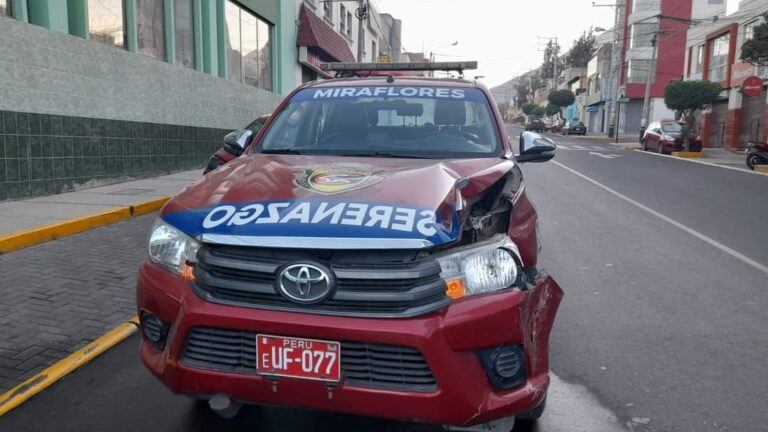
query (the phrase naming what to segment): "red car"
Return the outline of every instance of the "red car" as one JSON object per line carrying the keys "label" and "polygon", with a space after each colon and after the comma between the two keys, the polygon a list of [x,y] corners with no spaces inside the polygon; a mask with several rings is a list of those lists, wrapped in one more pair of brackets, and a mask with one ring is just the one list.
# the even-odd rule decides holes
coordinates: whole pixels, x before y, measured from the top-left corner
{"label": "red car", "polygon": [[224,137],[224,145],[212,155],[207,164],[204,170],[204,175],[215,169],[229,162],[238,157],[244,152],[245,148],[258,133],[269,118],[269,114],[258,117],[248,125],[245,129],[231,132]]}
{"label": "red car", "polygon": [[[643,136],[641,143],[643,151],[654,150],[661,154],[670,153],[674,151],[684,151],[684,145],[683,134],[682,132],[684,124],[673,120],[664,120],[650,123]],[[689,135],[690,151],[701,151],[702,145],[701,137],[696,133],[692,131]]]}
{"label": "red car", "polygon": [[536,418],[543,412],[549,383],[548,343],[563,291],[539,266],[538,216],[526,194],[519,163],[549,161],[556,151],[553,142],[534,133],[523,132],[516,157],[493,99],[485,87],[463,79],[371,77],[310,82],[291,93],[272,115],[255,142],[242,156],[196,181],[167,203],[151,231],[148,256],[141,265],[136,290],[143,339],[139,352],[144,365],[172,391],[208,401],[210,408],[228,418],[243,404],[281,405],[471,428],[512,428],[515,418]]}

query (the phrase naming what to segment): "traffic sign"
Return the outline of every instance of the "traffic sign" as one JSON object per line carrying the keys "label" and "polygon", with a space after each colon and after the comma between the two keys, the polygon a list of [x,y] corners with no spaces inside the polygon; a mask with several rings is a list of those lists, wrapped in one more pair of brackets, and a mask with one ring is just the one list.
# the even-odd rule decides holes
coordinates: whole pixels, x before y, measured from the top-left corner
{"label": "traffic sign", "polygon": [[619,97],[621,98],[617,98],[617,102],[620,103],[627,103],[631,100],[629,98],[625,97]]}

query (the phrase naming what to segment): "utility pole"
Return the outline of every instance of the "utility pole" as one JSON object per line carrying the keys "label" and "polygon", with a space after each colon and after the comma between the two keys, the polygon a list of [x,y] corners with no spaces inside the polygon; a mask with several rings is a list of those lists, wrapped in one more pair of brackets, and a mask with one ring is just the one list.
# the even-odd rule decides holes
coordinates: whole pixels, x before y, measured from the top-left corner
{"label": "utility pole", "polygon": [[648,124],[650,107],[650,96],[652,83],[655,79],[655,71],[657,52],[657,41],[660,31],[660,18],[658,19],[656,30],[651,41],[652,45],[652,57],[649,63],[649,68],[647,77],[644,97],[643,112],[641,122],[640,137],[642,137]]}
{"label": "utility pole", "polygon": [[358,8],[356,12],[356,16],[359,20],[358,25],[358,32],[357,61],[361,63],[364,62],[365,34],[365,20],[367,16],[368,12],[366,6],[366,0],[359,0]]}
{"label": "utility pole", "polygon": [[[608,5],[616,8],[615,13],[615,21],[613,30],[614,34],[614,46],[612,47],[611,60],[611,100],[608,101],[610,105],[608,110],[609,114],[609,118],[608,137],[611,138],[618,134],[617,110],[619,109],[617,100],[619,95],[619,87],[623,62],[623,44],[620,29],[622,29],[623,12],[626,4],[623,0],[614,5]],[[603,5],[594,5],[602,7]]]}
{"label": "utility pole", "polygon": [[[558,37],[543,37],[539,36],[538,39],[541,40],[548,40],[548,46],[554,39],[554,44],[553,48],[554,52],[552,53],[553,57],[553,72],[552,83],[549,85],[552,87],[553,91],[557,85],[557,81],[558,57],[559,48],[558,41]],[[546,47],[545,50],[546,53]]]}
{"label": "utility pole", "polygon": [[555,44],[554,43],[553,66],[553,82],[554,80],[553,90],[557,90],[557,86],[558,84],[557,80],[558,76],[558,64],[559,60],[558,55],[559,50],[558,39],[557,37],[554,38]]}

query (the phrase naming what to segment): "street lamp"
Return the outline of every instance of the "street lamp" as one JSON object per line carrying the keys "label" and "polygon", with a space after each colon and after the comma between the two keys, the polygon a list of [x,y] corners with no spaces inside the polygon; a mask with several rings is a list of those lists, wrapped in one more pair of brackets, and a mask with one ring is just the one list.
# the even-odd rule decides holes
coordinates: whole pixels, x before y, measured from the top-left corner
{"label": "street lamp", "polygon": [[[459,44],[458,40],[448,44],[433,49],[436,50],[440,50],[440,49],[449,47],[456,46]],[[432,51],[430,51],[430,62],[434,62],[434,58],[436,54],[441,55]]]}

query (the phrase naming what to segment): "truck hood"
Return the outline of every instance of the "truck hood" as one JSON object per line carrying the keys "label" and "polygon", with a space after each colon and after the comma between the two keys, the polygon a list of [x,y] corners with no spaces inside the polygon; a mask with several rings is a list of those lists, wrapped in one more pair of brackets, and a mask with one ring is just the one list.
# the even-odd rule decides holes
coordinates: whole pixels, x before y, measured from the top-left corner
{"label": "truck hood", "polygon": [[255,154],[244,156],[205,176],[183,190],[163,208],[162,219],[189,235],[207,243],[272,247],[304,247],[337,249],[374,248],[426,248],[452,242],[458,239],[461,230],[458,215],[466,200],[481,192],[499,180],[515,163],[507,159],[495,158],[448,160],[374,158],[358,158],[330,156],[271,155]]}

